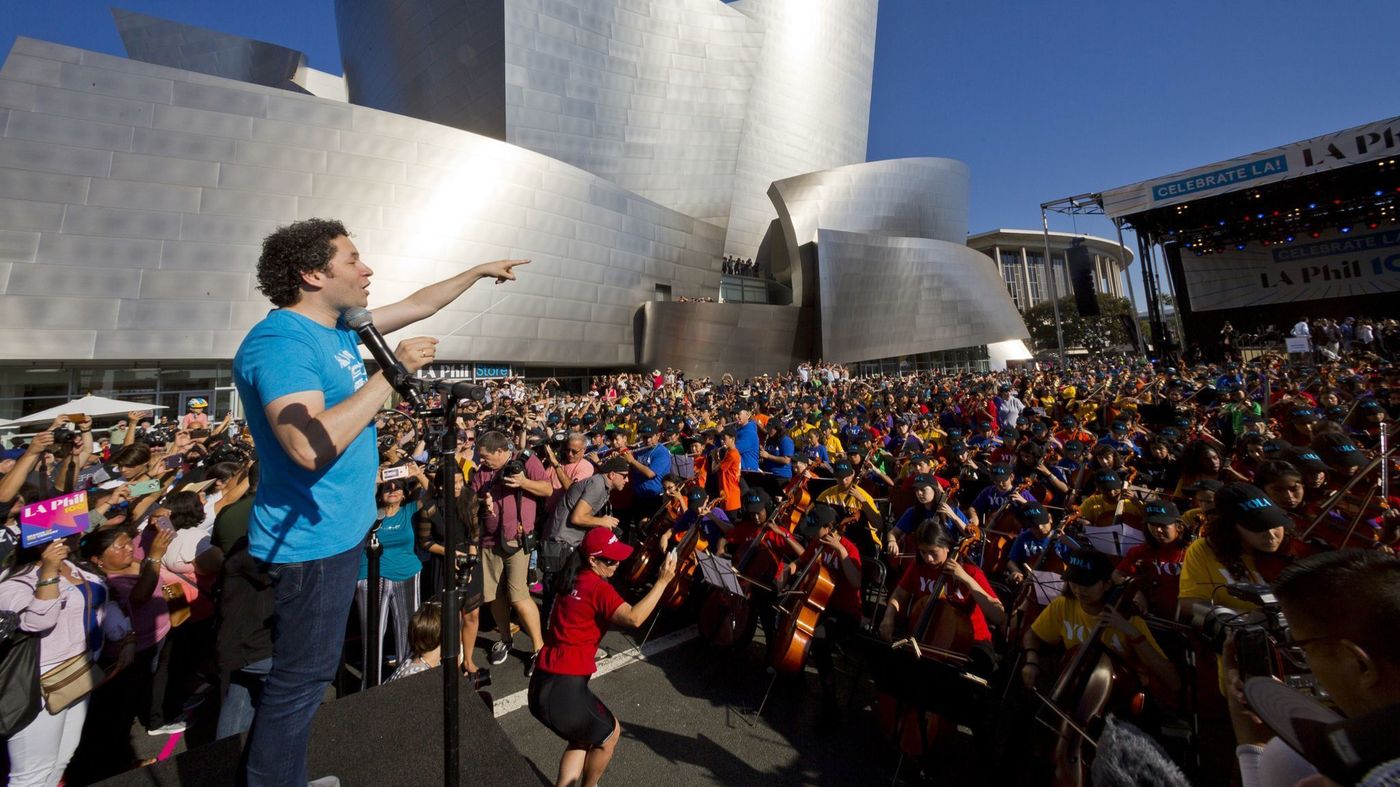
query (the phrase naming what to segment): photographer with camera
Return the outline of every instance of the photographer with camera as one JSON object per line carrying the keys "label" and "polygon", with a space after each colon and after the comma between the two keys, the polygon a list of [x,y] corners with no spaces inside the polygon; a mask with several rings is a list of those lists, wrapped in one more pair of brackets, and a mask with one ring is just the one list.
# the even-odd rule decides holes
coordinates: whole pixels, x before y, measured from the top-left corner
{"label": "photographer with camera", "polygon": [[569,487],[550,516],[541,544],[541,569],[544,576],[543,617],[548,620],[553,608],[556,586],[555,575],[562,571],[567,561],[591,529],[598,528],[615,529],[620,521],[609,513],[611,493],[624,489],[628,481],[628,463],[621,457],[613,457],[600,465],[594,473]]}
{"label": "photographer with camera", "polygon": [[[550,478],[552,490],[545,509],[547,516],[551,516],[566,493],[573,485],[594,475],[595,471],[593,463],[585,459],[586,436],[579,432],[573,431],[566,433],[558,433],[553,442],[546,444],[544,450],[551,472]],[[563,453],[562,457],[556,454],[556,444]]]}
{"label": "photographer with camera", "polygon": [[[1288,629],[1287,646],[1305,665],[1344,718],[1329,722],[1314,722],[1327,712],[1299,697],[1258,709],[1270,726],[1260,725],[1238,686],[1233,687],[1231,709],[1238,744],[1237,753],[1244,787],[1272,787],[1300,783],[1306,778],[1309,785],[1352,783],[1367,785],[1396,784],[1400,779],[1400,752],[1394,726],[1400,719],[1400,643],[1394,635],[1400,628],[1400,558],[1377,550],[1339,550],[1304,558],[1283,571],[1273,591]],[[1288,698],[1288,688],[1266,686],[1266,696]],[[1299,734],[1309,722],[1327,725],[1315,734]],[[1290,740],[1272,737],[1271,726]],[[1300,751],[1289,748],[1300,743]]]}
{"label": "photographer with camera", "polygon": [[470,485],[483,503],[482,536],[483,601],[490,604],[500,639],[490,650],[487,661],[494,666],[504,663],[511,649],[511,610],[515,612],[531,641],[532,651],[525,668],[527,676],[533,672],[537,654],[544,645],[539,612],[528,590],[529,557],[535,542],[534,525],[538,512],[552,491],[548,473],[538,458],[527,452],[518,452],[508,437],[500,431],[489,431],[477,438],[478,463]]}

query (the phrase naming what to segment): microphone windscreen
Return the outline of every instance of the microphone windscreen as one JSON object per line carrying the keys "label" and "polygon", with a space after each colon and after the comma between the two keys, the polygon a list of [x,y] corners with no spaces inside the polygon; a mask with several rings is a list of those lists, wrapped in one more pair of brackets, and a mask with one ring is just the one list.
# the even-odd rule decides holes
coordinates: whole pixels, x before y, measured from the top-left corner
{"label": "microphone windscreen", "polygon": [[1142,785],[1154,785],[1162,787],[1190,787],[1190,783],[1181,770],[1158,744],[1131,723],[1109,716],[1104,729],[1097,742],[1096,754],[1091,769],[1091,784],[1095,787],[1138,787]]}
{"label": "microphone windscreen", "polygon": [[370,311],[361,307],[354,307],[345,311],[343,315],[344,322],[352,329],[357,330],[372,325],[373,321],[372,315]]}

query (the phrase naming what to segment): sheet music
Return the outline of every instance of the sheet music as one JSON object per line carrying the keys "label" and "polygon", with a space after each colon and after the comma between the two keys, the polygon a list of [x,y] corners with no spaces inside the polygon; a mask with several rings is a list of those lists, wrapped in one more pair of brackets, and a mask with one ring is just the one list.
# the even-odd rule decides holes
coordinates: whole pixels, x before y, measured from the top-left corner
{"label": "sheet music", "polygon": [[1058,573],[1031,569],[1026,581],[1032,583],[1036,602],[1042,606],[1048,606],[1051,601],[1062,593],[1064,586],[1064,580]]}
{"label": "sheet music", "polygon": [[697,561],[702,573],[703,580],[707,583],[738,595],[743,595],[743,591],[739,584],[737,573],[734,569],[731,561],[719,558],[711,554],[703,552],[697,552]]}
{"label": "sheet music", "polygon": [[1123,557],[1132,547],[1145,543],[1145,535],[1140,531],[1121,523],[1113,526],[1087,526],[1083,529],[1085,537],[1090,547],[1105,554]]}

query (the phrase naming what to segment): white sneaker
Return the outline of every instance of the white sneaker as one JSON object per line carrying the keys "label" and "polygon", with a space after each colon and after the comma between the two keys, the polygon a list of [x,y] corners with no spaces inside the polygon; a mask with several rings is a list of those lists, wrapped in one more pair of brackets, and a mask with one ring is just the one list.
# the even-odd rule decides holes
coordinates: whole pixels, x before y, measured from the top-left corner
{"label": "white sneaker", "polygon": [[186,721],[182,718],[167,724],[159,728],[147,731],[148,736],[157,736],[170,735],[186,731]]}

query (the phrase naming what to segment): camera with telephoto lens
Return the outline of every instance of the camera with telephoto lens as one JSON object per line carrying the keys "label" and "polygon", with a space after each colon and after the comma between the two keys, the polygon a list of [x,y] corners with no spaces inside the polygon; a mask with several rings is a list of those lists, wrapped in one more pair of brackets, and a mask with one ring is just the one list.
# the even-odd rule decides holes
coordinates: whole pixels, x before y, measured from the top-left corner
{"label": "camera with telephoto lens", "polygon": [[1243,681],[1253,677],[1270,677],[1303,691],[1321,695],[1321,690],[1297,647],[1291,644],[1290,627],[1272,590],[1268,585],[1240,583],[1226,585],[1226,591],[1234,598],[1254,604],[1259,609],[1244,613],[1222,606],[1198,602],[1193,608],[1192,624],[1207,644],[1217,653],[1221,653],[1228,638],[1233,634],[1237,666]]}
{"label": "camera with telephoto lens", "polygon": [[520,458],[513,458],[502,466],[500,473],[501,478],[524,474],[524,464]]}
{"label": "camera with telephoto lens", "polygon": [[54,444],[60,446],[68,445],[77,442],[79,438],[79,431],[65,426],[55,429],[53,432]]}

